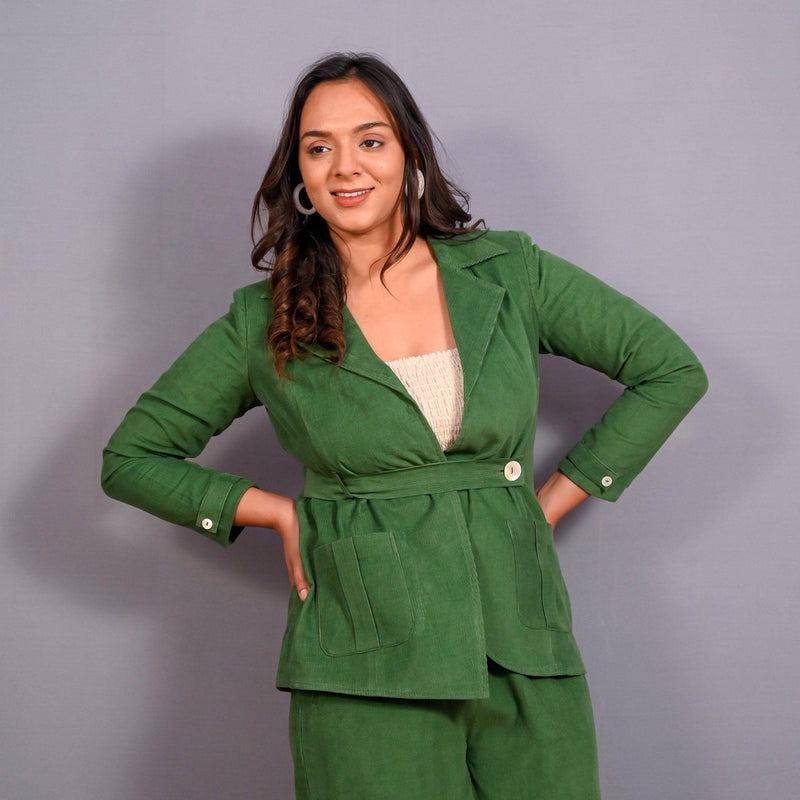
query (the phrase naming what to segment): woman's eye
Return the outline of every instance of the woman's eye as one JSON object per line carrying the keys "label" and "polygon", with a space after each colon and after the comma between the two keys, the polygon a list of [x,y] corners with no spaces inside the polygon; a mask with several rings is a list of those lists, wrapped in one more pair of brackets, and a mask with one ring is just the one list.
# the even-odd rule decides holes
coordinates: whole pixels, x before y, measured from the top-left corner
{"label": "woman's eye", "polygon": [[323,145],[314,145],[307,150],[310,155],[318,155],[327,151],[328,148]]}
{"label": "woman's eye", "polygon": [[373,139],[366,139],[361,145],[369,149],[373,149],[381,146],[383,143],[382,141]]}

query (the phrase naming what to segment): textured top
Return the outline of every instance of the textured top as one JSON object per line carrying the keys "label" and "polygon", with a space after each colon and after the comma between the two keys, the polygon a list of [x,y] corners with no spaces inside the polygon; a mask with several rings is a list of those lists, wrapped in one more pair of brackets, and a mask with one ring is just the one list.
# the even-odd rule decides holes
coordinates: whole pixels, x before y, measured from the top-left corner
{"label": "textured top", "polygon": [[456,440],[460,431],[464,404],[463,387],[463,372],[458,350],[452,349],[398,359],[386,362],[404,385],[423,413],[443,450],[447,450]]}

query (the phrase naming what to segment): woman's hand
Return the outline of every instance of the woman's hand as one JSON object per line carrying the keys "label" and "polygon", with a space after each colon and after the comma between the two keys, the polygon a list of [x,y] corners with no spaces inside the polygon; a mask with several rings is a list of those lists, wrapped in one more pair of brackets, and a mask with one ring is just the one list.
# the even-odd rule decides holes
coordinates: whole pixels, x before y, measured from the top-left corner
{"label": "woman's hand", "polygon": [[300,554],[299,543],[299,522],[295,502],[289,498],[285,498],[289,501],[290,506],[287,510],[287,519],[275,528],[282,540],[284,549],[284,555],[290,581],[295,587],[301,601],[305,600],[309,590],[309,585],[304,570]]}
{"label": "woman's hand", "polygon": [[535,493],[548,523],[554,527],[560,519],[582,502],[590,495],[561,472],[556,471],[544,484],[537,489]]}
{"label": "woman's hand", "polygon": [[299,548],[299,520],[294,499],[281,495],[274,494],[255,488],[250,488],[242,496],[234,517],[234,524],[242,526],[250,526],[274,529],[282,539],[285,559],[290,581],[297,591],[301,601],[305,600],[309,590],[309,584],[304,571]]}

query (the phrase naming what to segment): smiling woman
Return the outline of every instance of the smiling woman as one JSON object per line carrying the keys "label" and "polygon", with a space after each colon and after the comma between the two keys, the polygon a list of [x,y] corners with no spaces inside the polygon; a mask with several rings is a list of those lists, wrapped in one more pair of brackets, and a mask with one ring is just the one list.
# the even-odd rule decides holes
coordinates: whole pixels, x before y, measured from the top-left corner
{"label": "smiling woman", "polygon": [[344,266],[347,283],[346,303],[376,353],[386,361],[448,349],[455,346],[435,259],[423,239],[417,237],[406,254],[380,282],[373,281],[373,267],[390,251],[403,233],[402,203],[406,157],[391,115],[375,94],[356,78],[320,84],[311,92],[302,112],[300,122],[301,135],[298,161],[305,189],[316,210],[324,220]]}
{"label": "smiling woman", "polygon": [[318,212],[323,216],[335,241],[344,245],[350,236],[369,237],[388,253],[402,231],[401,199],[405,170],[405,154],[388,110],[359,79],[321,84],[311,92],[301,115],[301,136],[298,163],[307,194]]}
{"label": "smiling woman", "polygon": [[[474,230],[479,223],[470,223],[466,195],[442,174],[427,123],[406,85],[378,58],[343,54],[319,60],[298,81],[276,149],[254,203],[251,228],[262,233],[253,250],[253,264],[260,268],[267,258],[275,307],[268,338],[280,374],[288,360],[302,355],[310,344],[322,347],[336,364],[342,359],[347,345],[341,332],[346,292],[347,306],[367,328],[366,315],[359,310],[359,287],[373,283],[373,267],[385,287],[389,268],[416,251],[406,264],[426,261],[430,286],[433,258],[423,250],[429,237],[450,237]],[[383,351],[375,335],[370,340],[389,358],[427,352],[431,343]],[[451,339],[442,333],[444,310],[439,310],[439,344],[445,346]],[[355,201],[347,198],[353,192],[366,191],[367,195],[355,194]],[[441,288],[437,289],[438,303],[443,306]]]}
{"label": "smiling woman", "polygon": [[[616,500],[707,388],[705,374],[691,350],[658,318],[582,270],[536,247],[524,233],[478,230],[466,209],[466,195],[442,176],[426,123],[404,83],[385,63],[370,55],[335,54],[310,67],[295,89],[281,137],[253,205],[253,262],[270,277],[236,292],[230,311],[206,330],[127,414],[104,451],[103,486],[109,494],[229,545],[245,526],[275,529],[282,539],[292,589],[277,679],[278,687],[292,692],[290,730],[298,799],[593,800],[599,796],[595,735],[584,667],[572,631],[571,608],[553,542],[553,525],[589,495]],[[540,352],[563,355],[614,377],[626,388],[537,491],[533,486],[532,452],[536,422]],[[306,467],[303,493],[293,500],[189,460],[238,416],[257,405],[266,408],[280,443]]]}

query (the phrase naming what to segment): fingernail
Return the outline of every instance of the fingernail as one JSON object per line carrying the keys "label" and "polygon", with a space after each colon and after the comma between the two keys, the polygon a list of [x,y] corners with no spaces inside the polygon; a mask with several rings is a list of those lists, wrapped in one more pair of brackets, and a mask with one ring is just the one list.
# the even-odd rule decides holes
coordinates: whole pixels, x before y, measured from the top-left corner
{"label": "fingernail", "polygon": [[299,591],[299,596],[302,602],[305,600],[308,594],[308,589],[304,588]]}

